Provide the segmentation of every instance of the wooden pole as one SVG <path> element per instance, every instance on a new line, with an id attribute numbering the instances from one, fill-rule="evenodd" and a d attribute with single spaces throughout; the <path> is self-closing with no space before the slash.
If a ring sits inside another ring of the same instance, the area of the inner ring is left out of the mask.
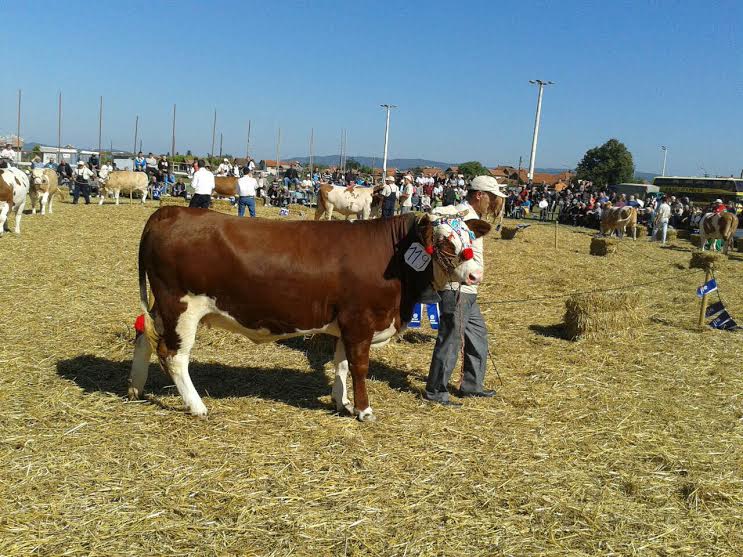
<path id="1" fill-rule="evenodd" d="M 250 155 L 250 146 L 251 126 L 251 120 L 249 120 L 248 125 L 248 134 L 246 152 L 246 159 L 249 159 Z"/>
<path id="2" fill-rule="evenodd" d="M 699 321 L 698 323 L 700 327 L 703 327 L 705 322 L 705 315 L 708 303 L 707 298 L 706 292 L 702 297 L 700 309 Z M 705 270 L 705 285 L 711 278 L 712 275 L 710 267 Z"/>
<path id="3" fill-rule="evenodd" d="M 133 149 L 132 153 L 135 158 L 136 156 L 137 151 L 138 131 L 138 114 L 135 119 L 135 127 L 134 140 Z"/>
<path id="4" fill-rule="evenodd" d="M 279 126 L 278 131 L 276 151 L 276 173 L 277 179 L 279 178 L 280 164 L 280 153 L 281 133 L 281 129 Z"/>
<path id="5" fill-rule="evenodd" d="M 60 90 L 58 98 L 58 141 L 57 164 L 61 164 L 61 134 L 62 112 L 62 94 Z"/>
<path id="6" fill-rule="evenodd" d="M 558 220 L 559 219 L 555 218 L 555 227 L 554 244 L 554 248 L 557 249 L 558 245 Z"/>
<path id="7" fill-rule="evenodd" d="M 223 134 L 224 133 L 220 132 L 220 140 L 219 155 L 220 161 L 222 157 L 223 143 Z"/>
<path id="8" fill-rule="evenodd" d="M 21 111 L 21 99 L 22 93 L 20 88 L 18 91 L 18 100 L 17 123 L 16 147 L 19 151 L 19 158 L 20 156 L 20 152 L 21 148 L 20 141 L 20 133 Z"/>
<path id="9" fill-rule="evenodd" d="M 312 180 L 313 170 L 313 154 L 314 132 L 314 128 L 312 128 L 311 131 L 309 150 L 309 165 L 310 177 Z"/>
<path id="10" fill-rule="evenodd" d="M 104 97 L 100 96 L 99 119 L 98 147 L 98 152 L 99 162 L 101 157 L 102 129 L 102 125 L 103 103 L 103 98 Z"/>
<path id="11" fill-rule="evenodd" d="M 175 145 L 176 123 L 176 104 L 174 104 L 173 109 L 172 131 L 171 154 L 171 165 L 172 163 L 175 170 L 175 164 L 173 158 L 175 155 Z"/>
<path id="12" fill-rule="evenodd" d="M 214 112 L 213 127 L 212 142 L 210 154 L 210 158 L 213 158 L 215 143 L 216 123 L 217 113 L 215 108 Z"/>

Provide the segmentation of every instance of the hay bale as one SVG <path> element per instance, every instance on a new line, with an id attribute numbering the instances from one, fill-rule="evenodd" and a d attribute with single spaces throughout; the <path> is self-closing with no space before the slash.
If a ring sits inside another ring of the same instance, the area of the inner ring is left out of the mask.
<path id="1" fill-rule="evenodd" d="M 717 253 L 709 252 L 693 252 L 691 258 L 689 266 L 691 268 L 695 268 L 712 271 L 721 258 Z"/>
<path id="2" fill-rule="evenodd" d="M 599 238 L 595 237 L 591 239 L 590 250 L 590 255 L 604 256 L 617 251 L 617 241 L 612 238 Z"/>
<path id="3" fill-rule="evenodd" d="M 697 247 L 701 247 L 701 236 L 698 234 L 690 234 L 690 240 L 693 245 Z"/>
<path id="4" fill-rule="evenodd" d="M 516 235 L 519 229 L 515 226 L 503 226 L 501 229 L 501 238 L 507 240 L 513 239 Z"/>
<path id="5" fill-rule="evenodd" d="M 735 246 L 737 250 L 738 251 L 743 252 L 743 237 L 741 238 L 736 238 L 735 241 Z"/>
<path id="6" fill-rule="evenodd" d="M 623 333 L 636 330 L 644 324 L 645 316 L 645 311 L 641 303 L 640 294 L 636 292 L 612 293 L 596 293 L 573 295 L 566 302 L 566 310 L 564 318 L 565 330 L 568 338 L 575 340 L 582 338 L 614 337 Z"/>
<path id="7" fill-rule="evenodd" d="M 687 229 L 681 229 L 677 230 L 677 238 L 680 239 L 688 240 L 690 239 L 691 231 Z"/>
<path id="8" fill-rule="evenodd" d="M 161 197 L 159 201 L 161 207 L 166 206 L 188 206 L 189 202 L 182 197 L 167 196 L 169 197 Z"/>
<path id="9" fill-rule="evenodd" d="M 678 237 L 678 232 L 676 229 L 668 227 L 666 235 L 666 241 L 672 241 L 677 239 Z"/>
<path id="10" fill-rule="evenodd" d="M 636 228 L 636 238 L 643 238 L 648 236 L 648 229 L 646 226 L 638 225 Z"/>

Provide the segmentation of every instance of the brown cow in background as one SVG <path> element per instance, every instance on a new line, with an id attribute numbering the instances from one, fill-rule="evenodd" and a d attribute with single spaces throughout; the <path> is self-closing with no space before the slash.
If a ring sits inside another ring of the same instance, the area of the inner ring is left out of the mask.
<path id="1" fill-rule="evenodd" d="M 738 218 L 735 214 L 725 211 L 721 213 L 706 213 L 699 224 L 701 244 L 701 250 L 704 252 L 706 241 L 710 239 L 722 239 L 724 242 L 723 253 L 727 254 L 733 243 L 738 226 Z"/>

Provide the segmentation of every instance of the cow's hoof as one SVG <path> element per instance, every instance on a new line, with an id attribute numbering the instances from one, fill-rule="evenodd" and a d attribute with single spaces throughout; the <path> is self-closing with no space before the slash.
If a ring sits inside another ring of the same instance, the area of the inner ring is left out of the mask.
<path id="1" fill-rule="evenodd" d="M 128 392 L 128 396 L 129 400 L 133 401 L 138 400 L 141 398 L 142 393 L 140 393 L 138 389 L 134 387 L 129 387 Z"/>
<path id="2" fill-rule="evenodd" d="M 192 408 L 190 410 L 191 415 L 202 419 L 206 419 L 207 415 L 207 408 L 202 404 L 199 406 L 195 406 Z"/>
<path id="3" fill-rule="evenodd" d="M 357 419 L 362 422 L 376 422 L 376 416 L 374 415 L 371 407 L 367 407 L 364 411 L 357 411 Z"/>

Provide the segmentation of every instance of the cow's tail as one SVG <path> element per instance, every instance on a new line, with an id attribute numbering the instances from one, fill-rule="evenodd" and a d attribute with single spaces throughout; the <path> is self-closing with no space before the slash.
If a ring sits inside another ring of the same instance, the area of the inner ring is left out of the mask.
<path id="1" fill-rule="evenodd" d="M 154 292 L 152 298 L 148 300 L 147 277 L 147 269 L 145 264 L 144 251 L 146 243 L 146 230 L 140 243 L 138 259 L 140 302 L 144 318 L 144 333 L 153 352 L 157 352 L 160 336 L 155 326 L 151 311 L 155 303 Z"/>

